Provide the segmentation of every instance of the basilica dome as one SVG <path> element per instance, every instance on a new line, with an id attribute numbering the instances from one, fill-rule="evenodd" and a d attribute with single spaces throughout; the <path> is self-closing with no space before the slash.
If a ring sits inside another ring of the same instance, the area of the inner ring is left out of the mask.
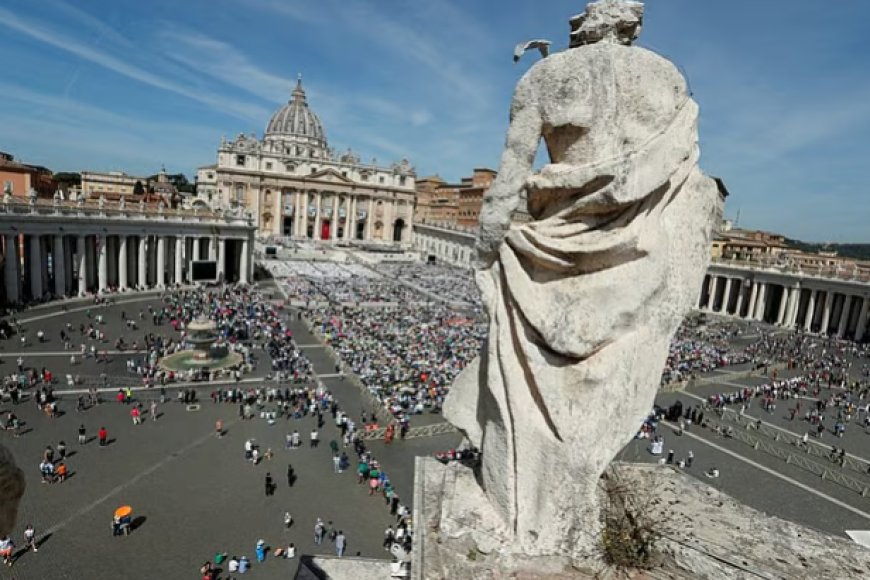
<path id="1" fill-rule="evenodd" d="M 327 150 L 327 143 L 325 133 L 321 122 L 317 115 L 309 108 L 300 75 L 295 88 L 292 92 L 290 101 L 275 112 L 268 124 L 264 136 L 267 141 L 279 141 L 301 144 L 316 150 Z"/>

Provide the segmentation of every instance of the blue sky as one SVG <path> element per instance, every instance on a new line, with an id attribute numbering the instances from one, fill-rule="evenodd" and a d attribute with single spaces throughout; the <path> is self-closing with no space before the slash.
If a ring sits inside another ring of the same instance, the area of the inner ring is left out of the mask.
<path id="1" fill-rule="evenodd" d="M 312 108 L 321 116 L 331 145 L 340 151 L 350 146 L 364 158 L 388 162 L 407 156 L 423 176 L 434 173 L 455 181 L 476 166 L 498 167 L 513 85 L 537 57 L 530 53 L 517 66 L 510 61 L 514 45 L 521 40 L 546 37 L 558 50 L 567 46 L 568 18 L 582 10 L 586 2 L 559 0 L 179 0 L 114 1 L 0 0 L 0 148 L 23 160 L 61 170 L 121 170 L 137 174 L 152 174 L 161 166 L 193 176 L 195 167 L 213 162 L 220 136 L 263 131 L 272 112 L 287 100 L 297 73 L 302 73 Z M 838 0 L 835 11 L 811 0 L 649 0 L 640 44 L 668 56 L 684 69 L 701 110 L 702 166 L 709 173 L 723 177 L 732 193 L 725 212 L 732 218 L 740 211 L 740 226 L 768 229 L 810 241 L 870 241 L 870 214 L 864 170 L 870 158 L 870 56 L 864 32 L 870 17 L 870 1 Z"/>

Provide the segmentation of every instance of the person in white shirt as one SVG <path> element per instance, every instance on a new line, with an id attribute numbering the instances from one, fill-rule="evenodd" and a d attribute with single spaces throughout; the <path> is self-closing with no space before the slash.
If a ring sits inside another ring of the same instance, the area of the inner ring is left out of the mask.
<path id="1" fill-rule="evenodd" d="M 228 571 L 229 573 L 233 573 L 238 572 L 239 564 L 239 562 L 235 556 L 233 556 L 228 562 Z"/>
<path id="2" fill-rule="evenodd" d="M 290 559 L 295 558 L 295 553 L 296 551 L 295 544 L 291 543 L 287 548 L 285 552 L 285 558 Z"/>

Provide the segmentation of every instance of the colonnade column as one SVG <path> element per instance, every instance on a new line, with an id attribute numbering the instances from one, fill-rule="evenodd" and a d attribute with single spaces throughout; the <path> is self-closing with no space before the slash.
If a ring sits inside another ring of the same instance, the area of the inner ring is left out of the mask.
<path id="1" fill-rule="evenodd" d="M 19 284 L 20 280 L 19 269 L 18 234 L 5 234 L 5 259 L 4 272 L 7 303 L 17 303 L 20 297 L 19 292 Z"/>
<path id="2" fill-rule="evenodd" d="M 200 260 L 200 253 L 201 245 L 199 237 L 195 236 L 192 239 L 192 261 L 196 261 Z"/>
<path id="3" fill-rule="evenodd" d="M 96 238 L 98 262 L 98 291 L 102 293 L 107 289 L 108 268 L 107 261 L 107 237 L 97 236 Z"/>
<path id="4" fill-rule="evenodd" d="M 217 251 L 217 276 L 219 281 L 223 282 L 225 277 L 226 244 L 226 240 L 224 238 L 220 238 L 218 242 Z"/>
<path id="5" fill-rule="evenodd" d="M 166 279 L 166 265 L 165 261 L 166 255 L 166 240 L 165 236 L 158 236 L 157 239 L 156 249 L 157 253 L 156 260 L 156 288 L 164 288 Z"/>
<path id="6" fill-rule="evenodd" d="M 794 288 L 793 286 L 790 296 L 791 298 L 789 306 L 787 309 L 786 320 L 785 325 L 791 328 L 795 326 L 800 304 L 802 291 L 799 282 Z"/>
<path id="7" fill-rule="evenodd" d="M 338 226 L 340 218 L 339 215 L 339 211 L 340 207 L 339 202 L 339 197 L 336 193 L 333 196 L 333 216 L 331 221 L 330 236 L 330 240 L 333 242 L 337 241 L 338 237 Z"/>
<path id="8" fill-rule="evenodd" d="M 84 295 L 87 291 L 87 280 L 88 276 L 87 269 L 87 251 L 86 238 L 83 234 L 77 237 L 77 248 L 76 246 L 78 265 L 78 290 L 81 295 Z"/>
<path id="9" fill-rule="evenodd" d="M 248 274 L 249 266 L 249 259 L 248 255 L 249 251 L 249 242 L 246 237 L 242 242 L 240 261 L 240 270 L 239 281 L 244 284 L 250 283 Z"/>
<path id="10" fill-rule="evenodd" d="M 765 304 L 766 297 L 767 283 L 759 282 L 759 288 L 757 297 L 757 301 L 753 318 L 756 320 L 763 320 L 765 314 L 766 308 L 766 302 Z"/>
<path id="11" fill-rule="evenodd" d="M 783 285 L 782 292 L 780 298 L 776 322 L 776 324 L 781 326 L 784 323 L 786 310 L 787 305 L 790 298 L 790 289 L 784 286 Z"/>
<path id="12" fill-rule="evenodd" d="M 815 305 L 817 297 L 818 291 L 809 288 L 809 299 L 806 314 L 805 312 L 804 330 L 808 332 L 811 331 L 812 324 L 815 313 Z"/>
<path id="13" fill-rule="evenodd" d="M 137 282 L 137 287 L 144 289 L 147 285 L 147 258 L 146 237 L 144 236 L 139 236 L 138 245 L 138 256 L 137 265 L 138 269 Z"/>
<path id="14" fill-rule="evenodd" d="M 725 285 L 722 302 L 720 309 L 724 314 L 728 314 L 728 308 L 732 283 L 732 278 L 728 277 L 726 280 Z"/>
<path id="15" fill-rule="evenodd" d="M 863 299 L 863 303 L 859 313 L 855 335 L 855 341 L 859 341 L 863 338 L 868 321 L 868 307 L 870 307 L 870 297 L 865 296 Z"/>
<path id="16" fill-rule="evenodd" d="M 124 235 L 119 235 L 119 268 L 118 277 L 120 290 L 126 290 L 128 287 L 128 236 Z"/>
<path id="17" fill-rule="evenodd" d="M 174 284 L 180 284 L 183 282 L 183 253 L 186 237 L 180 236 L 175 238 L 175 245 Z"/>
<path id="18" fill-rule="evenodd" d="M 830 317 L 833 299 L 833 295 L 831 291 L 826 291 L 825 294 L 826 295 L 824 304 L 823 309 L 822 322 L 820 330 L 821 334 L 827 334 L 828 327 L 830 322 Z"/>
<path id="19" fill-rule="evenodd" d="M 837 334 L 839 338 L 843 337 L 847 328 L 848 322 L 850 317 L 851 311 L 852 295 L 844 294 L 843 303 L 841 308 Z"/>
<path id="20" fill-rule="evenodd" d="M 28 235 L 29 243 L 29 256 L 30 275 L 31 297 L 35 299 L 41 298 L 43 294 L 42 275 L 42 250 L 39 235 Z"/>
<path id="21" fill-rule="evenodd" d="M 744 299 L 745 299 L 746 290 L 746 286 L 743 280 L 741 278 L 740 283 L 738 290 L 735 308 L 735 314 L 737 317 L 741 317 L 741 313 Z"/>
<path id="22" fill-rule="evenodd" d="M 54 238 L 52 257 L 54 274 L 55 292 L 57 297 L 64 297 L 66 294 L 66 275 L 65 271 L 66 265 L 65 261 L 64 240 L 64 235 L 56 235 Z"/>
<path id="23" fill-rule="evenodd" d="M 751 288 L 749 302 L 747 310 L 747 319 L 754 319 L 757 298 L 758 288 L 758 283 L 752 280 L 751 284 Z"/>

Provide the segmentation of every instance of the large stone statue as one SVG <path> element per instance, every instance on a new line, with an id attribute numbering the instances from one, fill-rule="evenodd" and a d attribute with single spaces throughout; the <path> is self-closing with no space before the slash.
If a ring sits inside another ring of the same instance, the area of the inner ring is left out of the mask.
<path id="1" fill-rule="evenodd" d="M 0 445 L 0 538 L 11 533 L 16 523 L 19 504 L 25 490 L 25 481 L 23 472 L 18 468 L 12 455 L 6 447 Z"/>
<path id="2" fill-rule="evenodd" d="M 607 0 L 590 4 L 584 13 L 572 19 L 571 46 L 536 63 L 519 81 L 512 101 L 509 130 L 498 176 L 485 196 L 481 213 L 476 277 L 489 317 L 489 338 L 480 358 L 458 377 L 445 404 L 445 416 L 482 450 L 480 503 L 469 497 L 469 510 L 479 512 L 465 521 L 485 520 L 480 504 L 500 522 L 505 551 L 531 555 L 569 555 L 575 562 L 590 556 L 597 546 L 600 528 L 597 489 L 601 473 L 633 435 L 653 404 L 670 339 L 697 296 L 708 261 L 712 229 L 721 216 L 723 202 L 715 181 L 698 170 L 697 104 L 689 97 L 685 80 L 672 63 L 647 49 L 629 46 L 641 30 L 642 3 Z M 550 161 L 535 173 L 533 161 L 543 137 Z M 525 199 L 531 222 L 511 224 L 511 215 Z"/>

